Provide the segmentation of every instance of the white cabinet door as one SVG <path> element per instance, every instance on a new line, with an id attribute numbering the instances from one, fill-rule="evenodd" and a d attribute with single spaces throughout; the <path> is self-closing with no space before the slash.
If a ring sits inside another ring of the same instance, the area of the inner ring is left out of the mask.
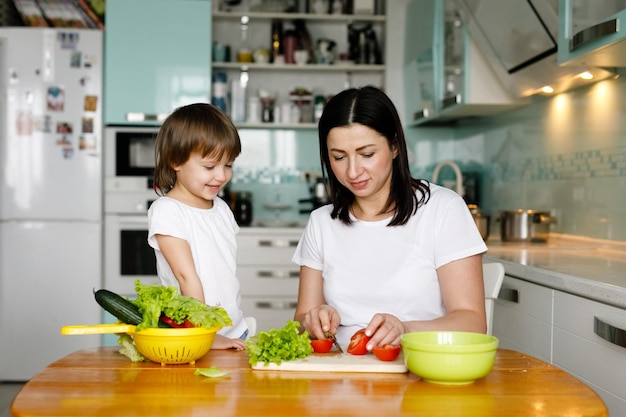
<path id="1" fill-rule="evenodd" d="M 299 280 L 299 266 L 290 262 L 302 232 L 300 229 L 250 229 L 242 228 L 238 236 L 237 274 L 241 284 L 242 308 L 244 315 L 256 317 L 258 327 L 257 331 L 266 331 L 273 328 L 281 328 L 285 326 L 288 320 L 292 319 L 296 308 Z"/>
<path id="2" fill-rule="evenodd" d="M 506 348 L 523 352 L 547 361 L 551 363 L 552 337 L 552 304 L 553 290 L 542 286 L 508 276 L 505 276 L 499 297 L 496 301 L 494 311 L 494 327 L 493 334 L 499 338 L 501 348 Z"/>
<path id="3" fill-rule="evenodd" d="M 620 346 L 624 344 L 624 329 L 626 329 L 626 310 L 617 308 L 558 291 L 555 291 L 554 302 L 554 341 L 553 360 L 554 364 L 572 373 L 594 387 L 609 407 L 611 416 L 626 416 L 626 384 L 624 384 L 624 372 L 626 368 L 626 347 Z M 601 334 L 614 341 L 606 340 Z"/>

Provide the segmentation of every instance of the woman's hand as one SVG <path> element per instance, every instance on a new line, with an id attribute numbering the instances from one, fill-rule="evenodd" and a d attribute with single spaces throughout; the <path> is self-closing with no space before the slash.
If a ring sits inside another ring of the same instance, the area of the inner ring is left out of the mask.
<path id="1" fill-rule="evenodd" d="M 383 313 L 378 313 L 373 316 L 366 328 L 365 333 L 370 339 L 367 345 L 367 350 L 370 351 L 376 346 L 382 346 L 386 344 L 400 344 L 400 336 L 406 332 L 406 329 L 404 323 L 394 315 Z"/>
<path id="2" fill-rule="evenodd" d="M 326 333 L 329 332 L 334 335 L 336 334 L 340 321 L 340 317 L 336 309 L 326 304 L 322 304 L 309 310 L 304 316 L 304 317 L 300 324 L 302 329 L 307 331 L 312 339 L 322 339 L 327 338 Z"/>

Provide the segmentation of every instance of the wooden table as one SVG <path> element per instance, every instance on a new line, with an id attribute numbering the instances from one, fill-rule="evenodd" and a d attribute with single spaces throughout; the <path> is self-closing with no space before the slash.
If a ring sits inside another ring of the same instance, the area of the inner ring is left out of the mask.
<path id="1" fill-rule="evenodd" d="M 493 370 L 484 378 L 465 386 L 446 386 L 427 383 L 412 374 L 295 372 L 251 370 L 245 352 L 217 350 L 211 351 L 194 365 L 162 365 L 151 363 L 133 363 L 118 353 L 116 347 L 100 347 L 75 352 L 51 364 L 26 384 L 16 397 L 11 407 L 12 416 L 168 416 L 303 416 L 324 417 L 353 415 L 361 417 L 376 416 L 607 416 L 607 409 L 598 395 L 589 387 L 567 373 L 538 359 L 510 350 L 499 350 Z M 231 372 L 228 376 L 214 379 L 194 375 L 194 368 L 205 368 L 213 365 Z"/>

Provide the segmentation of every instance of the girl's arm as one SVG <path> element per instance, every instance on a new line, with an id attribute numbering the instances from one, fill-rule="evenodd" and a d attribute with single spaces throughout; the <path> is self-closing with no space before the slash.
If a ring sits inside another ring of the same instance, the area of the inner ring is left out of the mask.
<path id="1" fill-rule="evenodd" d="M 191 250 L 186 240 L 166 235 L 161 235 L 157 234 L 155 237 L 159 245 L 159 247 L 170 267 L 179 284 L 182 295 L 193 297 L 205 303 L 203 288 L 199 277 L 197 274 L 192 256 Z"/>
<path id="2" fill-rule="evenodd" d="M 302 266 L 300 269 L 300 277 L 297 307 L 294 316 L 294 320 L 298 321 L 301 325 L 301 330 L 306 330 L 310 334 L 312 338 L 321 339 L 326 337 L 325 334 L 329 330 L 332 334 L 336 334 L 340 322 L 340 318 L 336 310 L 332 307 L 327 305 L 323 293 L 323 280 L 321 271 Z"/>

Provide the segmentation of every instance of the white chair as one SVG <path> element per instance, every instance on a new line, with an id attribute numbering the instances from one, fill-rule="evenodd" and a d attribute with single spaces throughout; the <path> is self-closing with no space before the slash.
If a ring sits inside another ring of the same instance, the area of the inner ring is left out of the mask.
<path id="1" fill-rule="evenodd" d="M 255 317 L 249 316 L 251 317 L 246 317 L 244 318 L 248 326 L 248 333 L 247 337 L 249 338 L 256 335 L 257 329 L 257 322 Z"/>
<path id="2" fill-rule="evenodd" d="M 485 263 L 483 266 L 484 290 L 485 294 L 485 301 L 487 324 L 487 334 L 492 335 L 493 315 L 495 300 L 497 299 L 503 280 L 505 271 L 503 265 L 500 263 Z"/>

